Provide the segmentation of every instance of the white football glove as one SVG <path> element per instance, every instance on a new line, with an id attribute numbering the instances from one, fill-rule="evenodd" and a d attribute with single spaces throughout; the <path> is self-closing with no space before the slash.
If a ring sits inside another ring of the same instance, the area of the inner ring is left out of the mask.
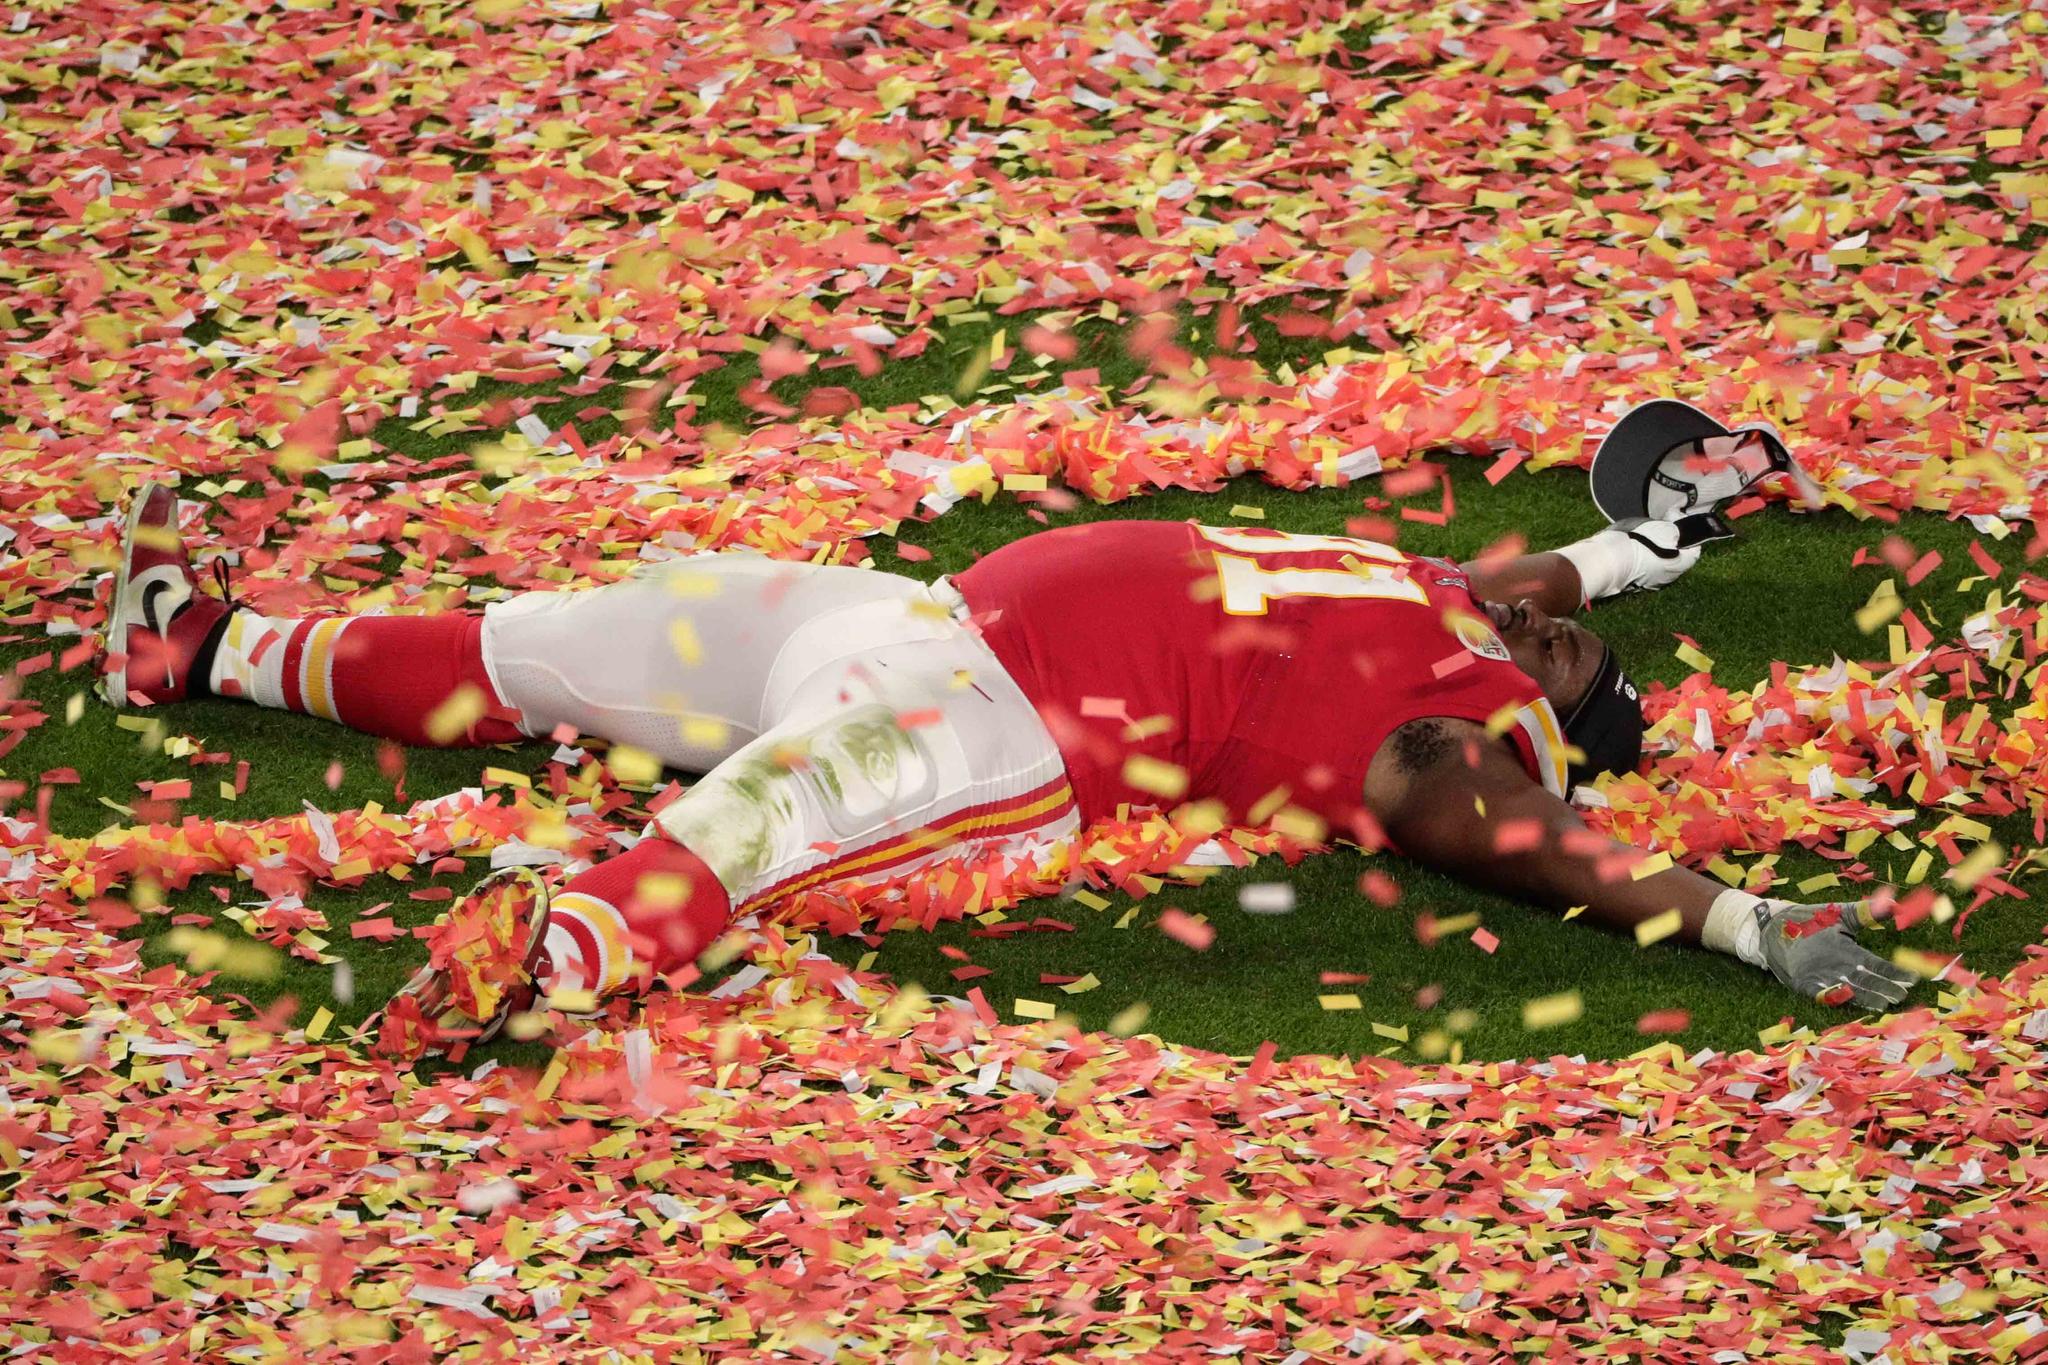
<path id="1" fill-rule="evenodd" d="M 1556 552 L 1570 561 L 1579 572 L 1586 601 L 1597 601 L 1629 591 L 1658 589 L 1671 583 L 1696 563 L 1703 548 L 1701 544 L 1682 545 L 1681 527 L 1669 520 L 1644 520 L 1612 526 Z"/>

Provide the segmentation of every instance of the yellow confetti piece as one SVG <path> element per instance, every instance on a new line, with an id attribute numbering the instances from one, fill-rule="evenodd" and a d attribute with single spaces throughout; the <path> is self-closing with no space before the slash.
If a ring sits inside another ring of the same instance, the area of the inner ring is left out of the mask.
<path id="1" fill-rule="evenodd" d="M 1113 1035 L 1120 1037 L 1128 1037 L 1138 1032 L 1148 1020 L 1150 1015 L 1150 1006 L 1145 1002 L 1140 1001 L 1134 1003 L 1120 1011 L 1109 1021 L 1108 1028 Z"/>
<path id="2" fill-rule="evenodd" d="M 282 954 L 265 944 L 234 938 L 224 934 L 182 925 L 174 927 L 158 941 L 169 951 L 184 957 L 191 970 L 198 972 L 217 970 L 229 976 L 258 980 L 274 979 L 283 968 Z"/>
<path id="3" fill-rule="evenodd" d="M 714 717 L 694 715 L 684 718 L 680 727 L 683 740 L 692 745 L 716 749 L 723 747 L 727 740 L 730 728 L 724 721 Z"/>
<path id="4" fill-rule="evenodd" d="M 692 622 L 686 618 L 677 618 L 670 625 L 670 641 L 673 652 L 684 664 L 693 667 L 701 663 L 704 657 L 701 642 Z"/>
<path id="5" fill-rule="evenodd" d="M 1055 1006 L 1051 1003 L 1019 997 L 1013 1001 L 1013 1013 L 1022 1018 L 1038 1020 L 1052 1020 L 1057 1014 Z"/>
<path id="6" fill-rule="evenodd" d="M 1575 989 L 1525 1001 L 1522 1008 L 1522 1024 L 1526 1030 L 1539 1030 L 1575 1021 L 1583 1015 L 1583 1002 L 1581 993 Z"/>
<path id="7" fill-rule="evenodd" d="M 1375 1021 L 1371 1025 L 1371 1030 L 1375 1035 L 1404 1043 L 1409 1040 L 1409 1026 L 1393 1026 Z"/>
<path id="8" fill-rule="evenodd" d="M 649 752 L 627 745 L 613 746 L 608 755 L 608 763 L 613 773 L 621 782 L 647 784 L 658 780 L 661 770 L 660 760 Z"/>
<path id="9" fill-rule="evenodd" d="M 543 1100 L 552 1099 L 567 1071 L 567 1061 L 558 1053 L 550 1061 L 536 1087 L 536 1095 Z"/>
<path id="10" fill-rule="evenodd" d="M 1631 868 L 1631 879 L 1639 881 L 1668 870 L 1674 866 L 1672 857 L 1668 851 L 1659 850 L 1642 859 Z"/>
<path id="11" fill-rule="evenodd" d="M 1266 514 L 1263 508 L 1244 504 L 1236 504 L 1230 510 L 1230 516 L 1244 519 L 1263 520 Z"/>
<path id="12" fill-rule="evenodd" d="M 1818 53 L 1825 51 L 1826 38 L 1823 32 L 1788 27 L 1782 34 L 1785 45 L 1799 51 Z"/>
<path id="13" fill-rule="evenodd" d="M 1174 728 L 1174 719 L 1169 715 L 1155 715 L 1138 720 L 1126 725 L 1121 733 L 1123 739 L 1128 743 L 1136 743 L 1148 738 L 1169 732 Z"/>
<path id="14" fill-rule="evenodd" d="M 1685 326 L 1689 327 L 1695 324 L 1698 318 L 1697 301 L 1688 282 L 1680 277 L 1671 281 L 1671 295 L 1680 322 Z"/>
<path id="15" fill-rule="evenodd" d="M 483 780 L 486 785 L 507 785 L 527 789 L 531 789 L 531 778 L 526 774 L 508 769 L 487 765 L 483 773 Z"/>
<path id="16" fill-rule="evenodd" d="M 1951 964 L 1953 957 L 1919 950 L 1903 945 L 1894 947 L 1891 958 L 1894 964 L 1925 979 L 1937 979 Z"/>
<path id="17" fill-rule="evenodd" d="M 1328 832 L 1327 823 L 1320 817 L 1311 812 L 1290 806 L 1282 809 L 1271 818 L 1270 825 L 1278 833 L 1305 843 L 1320 843 Z"/>
<path id="18" fill-rule="evenodd" d="M 97 1047 L 92 1035 L 85 1030 L 43 1029 L 31 1035 L 29 1041 L 30 1052 L 40 1061 L 61 1066 L 73 1066 L 83 1063 L 95 1053 Z"/>
<path id="19" fill-rule="evenodd" d="M 1905 602 L 1898 595 L 1891 579 L 1886 579 L 1878 585 L 1864 607 L 1855 612 L 1855 620 L 1860 633 L 1871 634 L 1894 619 L 1905 610 Z"/>
<path id="20" fill-rule="evenodd" d="M 1988 841 L 1977 845 L 1948 875 L 1947 880 L 1966 891 L 1973 888 L 1976 883 L 1998 866 L 2004 855 L 2004 849 L 1997 843 Z"/>
<path id="21" fill-rule="evenodd" d="M 318 1041 L 323 1037 L 334 1017 L 330 1009 L 323 1006 L 317 1009 L 305 1028 L 305 1037 L 310 1041 Z"/>
<path id="22" fill-rule="evenodd" d="M 1071 995 L 1083 993 L 1097 989 L 1102 983 L 1091 971 L 1076 981 L 1061 986 L 1062 992 Z"/>
<path id="23" fill-rule="evenodd" d="M 1707 673 L 1711 672 L 1714 666 L 1714 659 L 1689 644 L 1681 643 L 1674 652 L 1677 658 L 1698 672 Z"/>
<path id="24" fill-rule="evenodd" d="M 545 1008 L 573 1015 L 592 1013 L 597 1007 L 599 998 L 594 991 L 587 989 L 564 989 L 550 992 L 545 998 Z"/>
<path id="25" fill-rule="evenodd" d="M 1996 150 L 2019 146 L 2023 141 L 2024 129 L 2015 127 L 1986 130 L 1984 145 L 1987 149 Z"/>
<path id="26" fill-rule="evenodd" d="M 1569 921 L 1576 918 L 1585 913 L 1589 907 L 1585 905 L 1575 905 L 1565 910 L 1562 916 L 1562 920 Z"/>
<path id="27" fill-rule="evenodd" d="M 735 931 L 723 935 L 698 956 L 698 964 L 705 972 L 715 972 L 734 961 L 746 951 L 748 939 L 744 932 Z"/>
<path id="28" fill-rule="evenodd" d="M 1073 892 L 1072 900 L 1093 910 L 1100 911 L 1108 908 L 1111 902 L 1107 899 L 1094 892 L 1083 889 Z"/>
<path id="29" fill-rule="evenodd" d="M 1328 1011 L 1337 1011 L 1358 1010 L 1362 1008 L 1361 997 L 1354 993 L 1339 993 L 1335 994 L 1318 994 L 1318 1000 L 1322 1009 Z"/>
<path id="30" fill-rule="evenodd" d="M 460 737 L 476 722 L 484 717 L 488 703 L 484 692 L 474 684 L 462 683 L 455 688 L 444 701 L 430 712 L 424 723 L 425 732 L 436 744 L 450 744 Z"/>
<path id="31" fill-rule="evenodd" d="M 1175 800 L 1185 793 L 1188 783 L 1187 773 L 1179 766 L 1146 755 L 1134 754 L 1127 757 L 1122 769 L 1123 780 L 1134 789 L 1168 800 Z"/>
<path id="32" fill-rule="evenodd" d="M 1639 946 L 1648 946 L 1679 932 L 1683 923 L 1681 912 L 1674 908 L 1637 923 L 1633 929 Z"/>
<path id="33" fill-rule="evenodd" d="M 1003 490 L 1008 492 L 1045 491 L 1047 487 L 1047 478 L 1044 474 L 1012 473 L 1004 476 L 1002 483 Z"/>
<path id="34" fill-rule="evenodd" d="M 1921 849 L 1910 866 L 1905 878 L 1906 885 L 1917 885 L 1923 882 L 1932 864 L 1932 854 L 1929 850 Z"/>

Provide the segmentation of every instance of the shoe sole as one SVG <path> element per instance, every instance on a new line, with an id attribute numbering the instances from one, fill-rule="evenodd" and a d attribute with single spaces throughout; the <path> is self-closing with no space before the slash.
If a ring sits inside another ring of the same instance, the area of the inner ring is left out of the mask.
<path id="1" fill-rule="evenodd" d="M 529 867 L 512 866 L 490 874 L 470 890 L 469 897 L 480 894 L 498 880 L 527 882 L 534 895 L 534 905 L 529 915 L 523 963 L 531 964 L 545 936 L 551 893 L 546 881 Z M 393 999 L 406 996 L 419 997 L 438 979 L 431 967 L 422 967 L 394 994 Z M 497 1018 L 483 1024 L 476 1035 L 462 1040 L 472 1045 L 489 1041 L 500 1033 L 510 1013 L 502 1010 Z M 366 1042 L 375 1040 L 385 1010 L 380 1008 L 365 1019 L 355 1032 L 358 1038 Z M 429 1046 L 426 1055 L 438 1055 L 449 1050 L 449 1046 Z"/>
<path id="2" fill-rule="evenodd" d="M 129 707 L 125 648 L 128 630 L 136 610 L 136 604 L 131 601 L 132 559 L 140 519 L 147 504 L 150 486 L 146 485 L 137 490 L 126 516 L 122 545 L 120 573 L 106 629 L 108 654 L 120 653 L 123 657 L 122 664 L 102 676 L 97 688 L 103 700 L 119 710 Z"/>

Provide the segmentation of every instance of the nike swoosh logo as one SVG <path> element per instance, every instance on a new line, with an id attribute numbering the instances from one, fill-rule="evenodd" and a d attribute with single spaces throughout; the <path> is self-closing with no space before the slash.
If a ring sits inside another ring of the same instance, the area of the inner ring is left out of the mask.
<path id="1" fill-rule="evenodd" d="M 157 605 L 163 593 L 174 591 L 170 584 L 160 581 L 145 584 L 141 607 L 141 615 L 147 628 L 161 635 L 166 632 L 168 617 L 160 620 L 157 611 Z M 174 602 L 172 610 L 177 606 Z"/>
<path id="2" fill-rule="evenodd" d="M 163 650 L 166 687 L 175 681 L 172 652 L 169 648 L 169 628 L 176 615 L 192 598 L 191 586 L 180 569 L 167 565 L 161 565 L 147 571 L 138 578 L 142 624 L 160 638 L 167 647 Z"/>

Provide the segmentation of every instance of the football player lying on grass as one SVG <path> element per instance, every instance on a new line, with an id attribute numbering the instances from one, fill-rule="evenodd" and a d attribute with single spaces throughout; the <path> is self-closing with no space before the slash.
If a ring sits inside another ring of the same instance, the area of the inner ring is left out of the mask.
<path id="1" fill-rule="evenodd" d="M 1033 858 L 1121 807 L 1204 802 L 1213 822 L 1275 819 L 1397 852 L 1471 882 L 1558 910 L 1575 906 L 1620 931 L 1676 910 L 1682 939 L 1742 958 L 1810 998 L 1877 1009 L 1902 1000 L 1913 977 L 1857 945 L 1859 906 L 1793 904 L 1724 887 L 1682 867 L 1631 876 L 1643 853 L 1588 830 L 1566 798 L 1578 781 L 1637 766 L 1644 724 L 1637 694 L 1611 650 L 1573 616 L 1586 601 L 1669 584 L 1699 557 L 1668 521 L 1612 528 L 1556 551 L 1459 566 L 1362 539 L 1156 521 L 1111 521 L 1046 531 L 1012 543 L 930 587 L 886 572 L 723 553 L 671 560 L 600 590 L 526 593 L 470 613 L 271 619 L 204 590 L 178 537 L 176 496 L 155 484 L 134 500 L 111 620 L 105 695 L 118 706 L 217 695 L 306 712 L 409 744 L 491 744 L 575 729 L 703 775 L 631 848 L 549 889 L 530 873 L 501 873 L 487 885 L 521 911 L 491 991 L 475 987 L 476 963 L 431 963 L 405 990 L 447 1036 L 488 1036 L 543 991 L 560 999 L 638 989 L 691 964 L 735 918 L 832 879 L 892 877 L 970 846 Z"/>

